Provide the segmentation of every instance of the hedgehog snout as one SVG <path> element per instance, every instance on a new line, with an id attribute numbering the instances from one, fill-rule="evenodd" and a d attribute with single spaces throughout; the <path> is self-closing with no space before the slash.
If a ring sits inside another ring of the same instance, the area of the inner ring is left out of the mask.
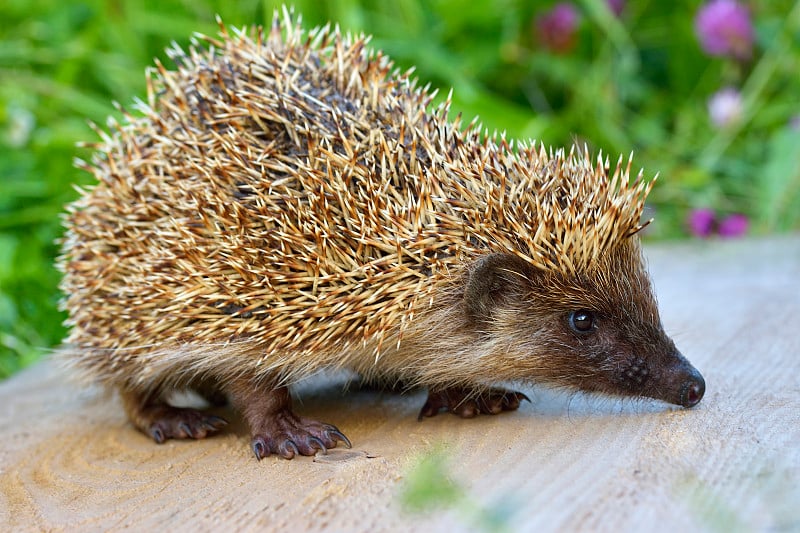
<path id="1" fill-rule="evenodd" d="M 662 374 L 662 378 L 656 381 L 661 394 L 654 394 L 653 396 L 668 402 L 687 408 L 693 407 L 699 403 L 703 397 L 705 390 L 705 380 L 698 370 L 694 367 L 676 350 L 671 357 L 672 361 Z"/>
<path id="2" fill-rule="evenodd" d="M 680 399 L 680 405 L 686 408 L 690 408 L 698 404 L 704 395 L 705 389 L 705 381 L 701 374 L 694 367 L 689 367 L 688 375 L 681 388 Z"/>

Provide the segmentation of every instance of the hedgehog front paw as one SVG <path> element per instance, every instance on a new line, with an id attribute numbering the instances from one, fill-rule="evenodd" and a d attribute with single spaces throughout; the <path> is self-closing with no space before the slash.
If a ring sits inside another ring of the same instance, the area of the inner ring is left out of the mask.
<path id="1" fill-rule="evenodd" d="M 428 397 L 419 414 L 418 420 L 428 417 L 436 416 L 441 410 L 446 410 L 463 418 L 472 418 L 480 414 L 497 414 L 504 411 L 517 410 L 522 400 L 531 401 L 524 393 L 497 388 L 493 388 L 476 395 L 471 389 L 457 388 L 451 388 L 440 391 L 429 391 Z"/>
<path id="2" fill-rule="evenodd" d="M 319 451 L 326 453 L 327 449 L 336 447 L 338 442 L 344 443 L 346 447 L 351 448 L 351 444 L 348 438 L 333 425 L 321 423 L 307 418 L 294 415 L 291 411 L 286 410 L 278 413 L 264 422 L 260 430 L 253 434 L 251 444 L 255 456 L 259 460 L 272 454 L 276 454 L 286 459 L 291 459 L 298 455 L 310 456 L 315 454 Z"/>

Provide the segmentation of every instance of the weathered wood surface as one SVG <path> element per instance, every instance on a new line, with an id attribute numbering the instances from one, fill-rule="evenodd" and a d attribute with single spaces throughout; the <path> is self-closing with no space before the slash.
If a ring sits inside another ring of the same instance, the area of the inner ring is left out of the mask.
<path id="1" fill-rule="evenodd" d="M 758 240 L 649 246 L 648 252 L 666 329 L 707 380 L 707 396 L 696 409 L 685 410 L 654 404 L 592 399 L 534 389 L 528 391 L 534 401 L 515 413 L 464 421 L 448 415 L 416 422 L 424 393 L 405 396 L 362 391 L 345 394 L 323 383 L 306 388 L 299 411 L 336 424 L 354 441 L 353 451 L 333 450 L 327 457 L 254 460 L 244 426 L 237 421 L 222 435 L 202 441 L 172 441 L 159 447 L 125 421 L 118 399 L 71 386 L 51 363 L 45 362 L 0 385 L 0 523 L 3 530 L 203 530 L 458 531 L 468 529 L 463 513 L 447 509 L 427 515 L 412 515 L 400 508 L 398 495 L 410 468 L 426 454 L 443 447 L 451 476 L 479 506 L 510 508 L 509 530 L 673 531 L 712 530 L 800 531 L 800 236 Z"/>

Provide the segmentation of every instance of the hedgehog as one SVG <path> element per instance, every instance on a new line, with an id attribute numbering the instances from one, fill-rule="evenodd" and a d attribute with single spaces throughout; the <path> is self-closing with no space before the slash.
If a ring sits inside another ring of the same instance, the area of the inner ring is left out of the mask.
<path id="1" fill-rule="evenodd" d="M 448 411 L 464 418 L 516 410 L 526 397 L 515 384 L 534 384 L 627 398 L 651 398 L 689 408 L 701 401 L 706 383 L 664 332 L 639 241 L 644 202 L 655 181 L 631 176 L 631 159 L 593 158 L 586 148 L 552 149 L 534 141 L 515 142 L 449 116 L 451 97 L 435 106 L 436 92 L 395 67 L 385 54 L 368 48 L 369 37 L 345 35 L 329 25 L 308 31 L 284 8 L 269 27 L 228 28 L 219 20 L 219 37 L 196 35 L 186 51 L 175 45 L 167 52 L 176 69 L 170 71 L 159 62 L 147 73 L 147 100 L 101 129 L 91 162 L 75 160 L 98 180 L 67 207 L 60 265 L 69 334 L 61 353 L 73 372 L 117 392 L 132 424 L 160 444 L 168 439 L 202 438 L 220 431 L 227 421 L 201 408 L 176 407 L 169 402 L 174 391 L 192 389 L 216 405 L 228 402 L 248 424 L 255 457 L 313 455 L 350 442 L 337 427 L 294 413 L 289 387 L 327 368 L 349 371 L 369 382 L 428 388 L 420 419 Z"/>

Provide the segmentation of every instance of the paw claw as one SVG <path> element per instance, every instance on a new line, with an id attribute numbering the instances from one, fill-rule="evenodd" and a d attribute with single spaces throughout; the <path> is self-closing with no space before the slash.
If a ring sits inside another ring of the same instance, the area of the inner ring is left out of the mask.
<path id="1" fill-rule="evenodd" d="M 333 429 L 328 431 L 329 435 L 335 438 L 334 442 L 334 446 L 337 440 L 345 444 L 348 449 L 351 449 L 352 447 L 351 443 L 347 437 L 337 429 L 333 427 Z"/>
<path id="2" fill-rule="evenodd" d="M 178 438 L 182 438 L 195 437 L 195 433 L 189 424 L 188 425 L 185 421 L 178 424 L 177 431 L 175 436 Z"/>
<path id="3" fill-rule="evenodd" d="M 153 426 L 150 430 L 150 435 L 157 444 L 163 444 L 166 440 L 163 430 L 157 426 Z"/>
<path id="4" fill-rule="evenodd" d="M 297 446 L 292 440 L 285 440 L 280 446 L 278 452 L 283 458 L 288 459 L 292 459 L 296 456 L 301 454 Z"/>
<path id="5" fill-rule="evenodd" d="M 318 438 L 311 436 L 308 440 L 310 445 L 314 448 L 321 452 L 323 455 L 327 454 L 327 448 L 322 441 Z"/>
<path id="6" fill-rule="evenodd" d="M 251 446 L 256 457 L 258 461 L 270 455 L 270 451 L 264 440 L 259 438 L 253 440 Z"/>
<path id="7" fill-rule="evenodd" d="M 220 417 L 211 415 L 206 418 L 204 425 L 207 429 L 216 431 L 228 425 L 228 421 Z"/>

